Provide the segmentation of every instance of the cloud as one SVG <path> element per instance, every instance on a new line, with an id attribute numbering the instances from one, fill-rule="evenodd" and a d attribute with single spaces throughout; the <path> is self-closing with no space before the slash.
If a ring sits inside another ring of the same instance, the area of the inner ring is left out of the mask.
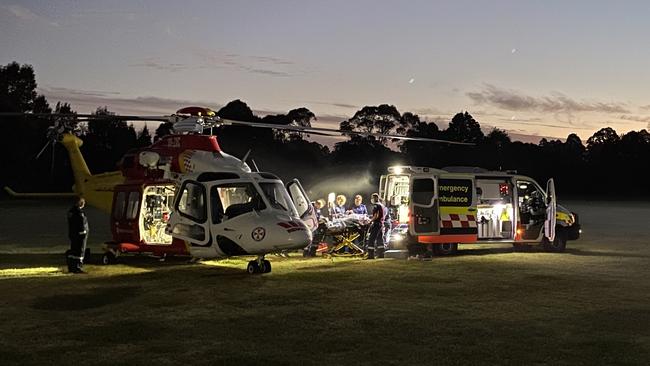
<path id="1" fill-rule="evenodd" d="M 234 68 L 249 73 L 265 75 L 276 77 L 288 77 L 293 75 L 281 67 L 295 64 L 291 61 L 279 58 L 266 56 L 247 56 L 231 53 L 213 53 L 202 50 L 194 52 L 201 61 L 193 64 L 164 62 L 160 58 L 154 57 L 147 58 L 141 61 L 130 64 L 131 67 L 138 67 L 151 69 L 159 71 L 176 72 L 192 69 L 209 69 Z"/>
<path id="2" fill-rule="evenodd" d="M 155 58 L 148 58 L 142 62 L 130 64 L 129 66 L 134 67 L 138 67 L 149 68 L 162 71 L 176 72 L 185 70 L 189 68 L 189 66 L 185 64 L 179 63 L 164 63 Z"/>
<path id="3" fill-rule="evenodd" d="M 69 16 L 75 18 L 120 18 L 132 21 L 136 20 L 139 17 L 136 13 L 129 11 L 110 9 L 76 9 L 70 13 Z"/>
<path id="4" fill-rule="evenodd" d="M 73 109 L 81 113 L 87 113 L 94 112 L 97 107 L 103 106 L 107 106 L 109 110 L 119 114 L 132 115 L 150 115 L 155 114 L 168 115 L 185 106 L 192 105 L 208 106 L 213 109 L 219 109 L 220 105 L 203 101 L 197 101 L 169 98 L 162 98 L 153 96 L 137 97 L 119 96 L 121 93 L 106 91 L 92 91 L 58 87 L 43 87 L 38 89 L 39 93 L 45 95 L 51 105 L 59 101 L 70 103 Z"/>
<path id="5" fill-rule="evenodd" d="M 278 71 L 267 69 L 253 68 L 255 67 L 240 66 L 240 69 L 253 73 L 281 77 L 287 77 L 292 75 L 290 74 L 282 71 Z"/>
<path id="6" fill-rule="evenodd" d="M 650 123 L 650 116 L 643 116 L 625 115 L 621 115 L 619 118 L 623 120 L 637 122 L 646 123 Z"/>
<path id="7" fill-rule="evenodd" d="M 521 126 L 534 127 L 532 126 L 539 127 L 559 128 L 566 129 L 573 129 L 590 130 L 594 127 L 586 126 L 580 127 L 572 125 L 564 125 L 547 123 L 541 122 L 541 119 L 535 118 L 526 120 L 518 119 L 499 119 L 499 123 L 511 124 L 515 124 Z"/>
<path id="8" fill-rule="evenodd" d="M 298 103 L 310 104 L 314 104 L 331 106 L 348 109 L 356 109 L 360 107 L 357 105 L 339 102 L 318 101 L 313 101 L 307 100 L 305 101 L 298 101 Z"/>
<path id="9" fill-rule="evenodd" d="M 291 65 L 296 64 L 292 61 L 275 57 L 265 56 L 248 56 L 252 59 L 263 63 L 268 63 L 278 65 Z"/>
<path id="10" fill-rule="evenodd" d="M 650 105 L 644 105 L 646 106 L 641 106 L 639 107 L 641 110 L 650 111 Z"/>
<path id="11" fill-rule="evenodd" d="M 195 50 L 194 54 L 199 57 L 202 61 L 198 68 L 218 68 L 229 67 L 238 69 L 246 72 L 271 76 L 278 77 L 288 77 L 293 75 L 287 71 L 287 67 L 295 65 L 293 61 L 276 57 L 255 55 L 243 55 L 235 53 L 225 53 L 207 50 Z"/>
<path id="12" fill-rule="evenodd" d="M 50 20 L 33 12 L 33 11 L 26 7 L 19 5 L 7 5 L 3 6 L 7 11 L 17 18 L 23 21 L 28 22 L 36 22 L 49 25 L 54 27 L 58 27 L 59 23 Z"/>
<path id="13" fill-rule="evenodd" d="M 442 111 L 441 110 L 434 107 L 425 107 L 421 108 L 416 108 L 412 109 L 412 113 L 419 115 L 431 116 L 432 115 L 449 115 L 450 113 Z"/>
<path id="14" fill-rule="evenodd" d="M 560 93 L 553 93 L 549 96 L 541 97 L 530 96 L 515 90 L 500 88 L 490 84 L 485 84 L 483 90 L 476 92 L 469 92 L 465 94 L 478 105 L 490 105 L 503 109 L 513 111 L 534 111 L 548 113 L 565 113 L 570 114 L 574 112 L 628 113 L 624 103 L 609 103 L 594 101 L 578 101 Z"/>

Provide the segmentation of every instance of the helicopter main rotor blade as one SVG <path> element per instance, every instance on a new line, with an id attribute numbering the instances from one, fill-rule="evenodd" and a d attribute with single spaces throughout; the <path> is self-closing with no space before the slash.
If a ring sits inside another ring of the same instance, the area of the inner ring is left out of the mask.
<path id="1" fill-rule="evenodd" d="M 50 144 L 52 143 L 52 140 L 49 140 L 43 147 L 36 156 L 35 159 L 39 159 L 39 158 Z"/>
<path id="2" fill-rule="evenodd" d="M 80 120 L 78 121 L 99 120 L 105 120 L 150 121 L 154 121 L 169 122 L 174 120 L 178 116 L 144 116 L 122 115 L 107 115 L 85 114 L 77 114 L 45 113 L 0 113 L 0 117 L 6 116 L 9 117 L 33 117 L 50 119 L 51 118 L 72 118 Z"/>
<path id="3" fill-rule="evenodd" d="M 430 142 L 450 144 L 472 146 L 476 144 L 469 143 L 421 137 L 415 137 L 400 135 L 363 132 L 353 131 L 346 131 L 335 129 L 316 127 L 307 127 L 287 125 L 281 125 L 253 122 L 247 122 L 225 119 L 219 119 L 219 122 L 225 125 L 245 126 L 283 130 L 310 133 L 326 133 L 351 134 L 370 137 L 395 139 L 407 141 L 413 141 Z"/>
<path id="4" fill-rule="evenodd" d="M 210 116 L 187 116 L 183 115 L 149 116 L 117 115 L 73 114 L 24 113 L 0 113 L 0 116 L 30 116 L 48 118 L 64 117 L 77 119 L 80 122 L 87 122 L 93 120 L 113 120 L 140 121 L 181 122 L 181 124 L 185 122 L 191 126 L 197 125 L 198 131 L 204 128 L 209 128 L 221 125 L 244 126 L 260 128 L 265 128 L 306 133 L 321 134 L 326 136 L 353 135 L 409 141 L 432 142 L 456 145 L 475 146 L 474 143 L 461 142 L 423 137 L 410 136 L 354 131 L 345 131 L 336 129 L 317 127 L 306 127 L 291 125 L 283 125 L 255 122 L 248 122 L 226 119 Z M 198 132 L 192 126 L 191 132 Z"/>

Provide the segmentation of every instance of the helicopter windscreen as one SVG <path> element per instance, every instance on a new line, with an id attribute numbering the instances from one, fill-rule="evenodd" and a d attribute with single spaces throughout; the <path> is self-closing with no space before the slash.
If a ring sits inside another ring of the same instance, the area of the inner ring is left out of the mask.
<path id="1" fill-rule="evenodd" d="M 299 217 L 296 209 L 284 186 L 278 182 L 268 182 L 266 183 L 259 183 L 261 189 L 272 207 L 289 213 L 296 217 Z"/>

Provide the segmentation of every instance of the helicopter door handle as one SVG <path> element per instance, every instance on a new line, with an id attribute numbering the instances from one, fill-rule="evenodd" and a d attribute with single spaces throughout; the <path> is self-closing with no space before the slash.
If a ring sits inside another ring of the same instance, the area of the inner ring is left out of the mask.
<path id="1" fill-rule="evenodd" d="M 468 211 L 472 212 L 477 211 L 477 209 L 473 207 L 469 208 L 468 207 Z"/>

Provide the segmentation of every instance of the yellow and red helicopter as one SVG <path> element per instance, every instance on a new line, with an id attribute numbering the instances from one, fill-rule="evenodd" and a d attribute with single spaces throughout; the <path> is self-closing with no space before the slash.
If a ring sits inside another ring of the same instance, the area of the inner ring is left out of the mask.
<path id="1" fill-rule="evenodd" d="M 74 175 L 74 193 L 85 198 L 89 204 L 110 214 L 112 240 L 104 245 L 103 264 L 113 263 L 123 253 L 148 253 L 156 256 L 177 255 L 189 255 L 200 258 L 216 258 L 241 255 L 256 255 L 257 259 L 249 262 L 247 268 L 248 273 L 269 273 L 272 265 L 264 258 L 266 254 L 282 250 L 303 248 L 311 242 L 312 232 L 318 225 L 314 210 L 300 182 L 295 179 L 285 185 L 275 174 L 250 170 L 245 157 L 241 160 L 222 151 L 215 135 L 202 135 L 203 129 L 224 125 L 237 125 L 322 134 L 343 132 L 333 129 L 246 122 L 221 119 L 210 108 L 186 107 L 169 116 L 109 116 L 113 119 L 172 122 L 174 134 L 165 136 L 147 147 L 125 154 L 121 161 L 120 170 L 92 175 L 80 151 L 82 140 L 59 125 L 54 127 L 59 133 L 52 134 L 67 150 Z M 464 144 L 456 142 L 416 137 L 359 133 L 365 135 L 398 139 Z M 108 116 L 45 114 L 41 116 L 50 118 L 59 116 L 92 119 L 102 119 Z"/>

